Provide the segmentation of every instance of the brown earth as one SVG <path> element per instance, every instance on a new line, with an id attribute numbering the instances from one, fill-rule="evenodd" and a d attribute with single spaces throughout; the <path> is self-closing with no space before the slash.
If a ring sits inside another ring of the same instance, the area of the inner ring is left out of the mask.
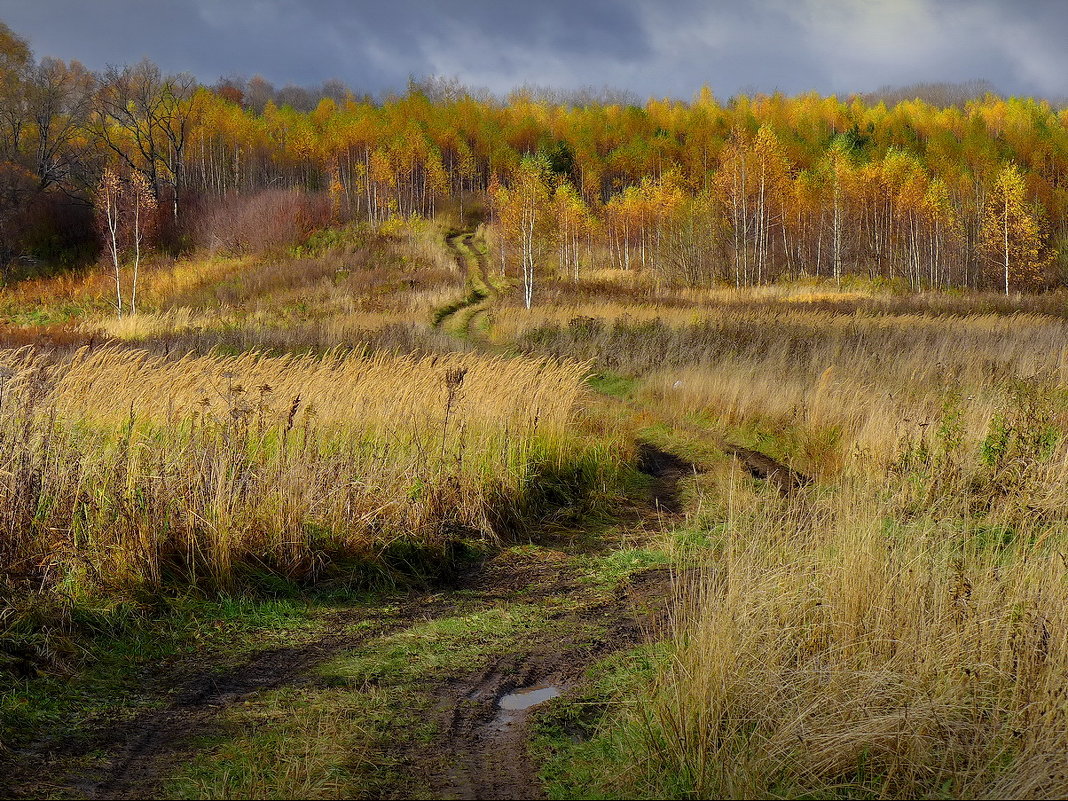
<path id="1" fill-rule="evenodd" d="M 724 452 L 733 455 L 752 476 L 765 481 L 779 489 L 784 494 L 791 494 L 811 483 L 812 479 L 808 476 L 796 471 L 761 452 L 728 443 L 724 443 L 721 447 Z"/>

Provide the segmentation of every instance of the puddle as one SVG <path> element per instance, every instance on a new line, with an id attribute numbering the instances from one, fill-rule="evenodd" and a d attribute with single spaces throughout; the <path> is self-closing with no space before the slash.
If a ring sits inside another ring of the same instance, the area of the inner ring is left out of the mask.
<path id="1" fill-rule="evenodd" d="M 561 695 L 561 690 L 553 685 L 537 685 L 532 687 L 519 689 L 503 696 L 498 700 L 498 705 L 502 710 L 513 711 L 522 711 Z"/>

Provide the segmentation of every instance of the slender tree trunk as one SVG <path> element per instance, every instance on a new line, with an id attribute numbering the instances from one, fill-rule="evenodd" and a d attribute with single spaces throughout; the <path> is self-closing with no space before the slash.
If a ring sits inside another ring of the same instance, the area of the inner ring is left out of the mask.
<path id="1" fill-rule="evenodd" d="M 118 317 L 123 315 L 123 301 L 121 285 L 121 277 L 120 264 L 117 241 L 118 223 L 118 208 L 117 199 L 113 200 L 109 197 L 107 201 L 107 225 L 109 233 L 109 241 L 116 288 L 116 305 Z"/>
<path id="2" fill-rule="evenodd" d="M 140 197 L 134 197 L 134 231 L 133 229 L 135 256 L 134 254 L 133 277 L 131 290 L 130 309 L 132 314 L 136 314 L 136 298 L 138 282 L 139 265 L 141 248 L 141 201 Z M 175 204 L 175 214 L 177 211 L 177 204 Z"/>
<path id="3" fill-rule="evenodd" d="M 842 275 L 841 242 L 841 223 L 840 190 L 837 172 L 834 179 L 833 198 L 833 238 L 832 242 L 833 252 L 833 272 L 835 280 L 840 284 Z"/>
<path id="4" fill-rule="evenodd" d="M 1005 295 L 1009 296 L 1009 282 L 1010 260 L 1008 230 L 1009 228 L 1009 202 L 1008 193 L 1006 190 L 1004 200 L 1003 240 L 1004 278 L 1004 285 Z"/>

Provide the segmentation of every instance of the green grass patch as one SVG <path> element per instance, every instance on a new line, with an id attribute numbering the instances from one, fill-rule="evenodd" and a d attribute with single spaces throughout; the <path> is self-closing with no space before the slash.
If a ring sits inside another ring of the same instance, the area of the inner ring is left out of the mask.
<path id="1" fill-rule="evenodd" d="M 590 376 L 587 380 L 588 384 L 595 391 L 622 400 L 628 400 L 633 396 L 639 382 L 637 379 L 628 377 L 609 371 L 605 371 Z"/>
<path id="2" fill-rule="evenodd" d="M 537 638 L 549 623 L 548 617 L 554 606 L 550 604 L 517 603 L 429 621 L 387 636 L 359 650 L 338 658 L 323 666 L 320 671 L 324 679 L 332 683 L 350 683 L 403 684 L 429 679 L 439 680 L 468 672 L 491 657 L 517 651 Z"/>
<path id="3" fill-rule="evenodd" d="M 667 645 L 648 645 L 615 654 L 588 667 L 585 684 L 576 692 L 547 704 L 534 715 L 531 751 L 541 768 L 540 774 L 547 797 L 553 799 L 661 798 L 678 796 L 679 790 L 669 776 L 660 776 L 654 784 L 645 773 L 657 770 L 649 761 L 645 704 L 659 665 L 668 657 Z"/>
<path id="4" fill-rule="evenodd" d="M 199 742 L 196 757 L 164 785 L 164 798 L 260 799 L 381 797 L 386 791 L 417 797 L 419 788 L 413 786 L 411 775 L 393 750 L 398 730 L 413 738 L 433 737 L 435 727 L 426 720 L 425 709 L 412 707 L 396 688 L 365 685 L 360 687 L 314 688 L 289 688 L 268 692 L 226 712 L 223 732 Z"/>
<path id="5" fill-rule="evenodd" d="M 604 555 L 581 558 L 576 562 L 583 574 L 584 581 L 597 589 L 614 588 L 633 575 L 652 568 L 667 566 L 671 561 L 669 555 L 662 550 L 654 548 L 624 548 L 612 551 Z"/>

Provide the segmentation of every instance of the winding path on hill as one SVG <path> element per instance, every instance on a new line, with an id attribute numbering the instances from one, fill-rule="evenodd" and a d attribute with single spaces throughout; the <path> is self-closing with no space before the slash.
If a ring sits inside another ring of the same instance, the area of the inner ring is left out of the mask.
<path id="1" fill-rule="evenodd" d="M 563 602 L 559 627 L 545 630 L 524 647 L 506 655 L 487 658 L 469 673 L 428 682 L 436 734 L 431 742 L 397 740 L 394 757 L 430 798 L 521 799 L 542 797 L 542 787 L 528 753 L 530 707 L 507 703 L 528 693 L 568 693 L 582 684 L 587 666 L 613 652 L 642 644 L 646 628 L 664 619 L 672 593 L 673 574 L 663 567 L 635 572 L 614 587 L 609 596 L 591 594 L 579 567 L 585 552 L 564 543 L 554 559 L 508 560 L 503 553 L 469 569 L 451 589 L 463 592 L 465 609 L 502 610 L 519 587 L 534 601 Z M 105 798 L 158 798 L 164 784 L 195 756 L 203 736 L 223 733 L 225 716 L 273 690 L 315 686 L 324 680 L 318 669 L 335 657 L 365 651 L 408 628 L 455 614 L 456 600 L 440 589 L 383 599 L 380 607 L 353 606 L 337 614 L 314 635 L 285 646 L 262 649 L 228 668 L 203 655 L 177 675 L 146 675 L 146 694 L 154 693 L 163 703 L 121 723 L 101 720 L 85 738 L 54 734 L 8 757 L 7 789 L 16 797 Z M 685 519 L 679 484 L 699 470 L 693 463 L 652 445 L 640 445 L 638 468 L 650 477 L 648 497 L 622 524 L 631 545 Z M 474 231 L 461 231 L 446 238 L 449 250 L 467 275 L 468 296 L 440 312 L 434 323 L 444 327 L 457 314 L 467 314 L 452 332 L 469 340 L 475 336 L 474 320 L 499 297 Z M 721 443 L 752 474 L 789 493 L 804 485 L 808 479 L 757 451 Z M 708 441 L 709 431 L 690 431 Z M 560 631 L 582 632 L 561 637 Z"/>
<path id="2" fill-rule="evenodd" d="M 502 278 L 493 278 L 488 261 L 485 243 L 479 228 L 450 233 L 445 236 L 446 248 L 466 278 L 464 296 L 436 310 L 433 317 L 434 327 L 443 327 L 464 340 L 473 341 L 478 338 L 478 321 L 490 312 L 508 285 Z"/>
<path id="3" fill-rule="evenodd" d="M 445 244 L 452 257 L 465 276 L 465 295 L 436 310 L 433 316 L 433 326 L 449 329 L 462 338 L 473 339 L 475 332 L 474 321 L 477 316 L 485 312 L 499 294 L 499 290 L 489 278 L 485 254 L 476 241 L 477 230 L 448 233 L 445 238 Z M 459 320 L 459 325 L 449 326 L 453 319 Z"/>

